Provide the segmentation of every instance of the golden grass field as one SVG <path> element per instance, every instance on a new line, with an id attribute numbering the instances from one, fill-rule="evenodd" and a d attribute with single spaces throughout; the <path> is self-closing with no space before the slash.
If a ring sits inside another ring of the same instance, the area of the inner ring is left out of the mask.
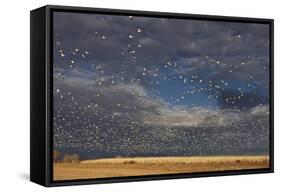
<path id="1" fill-rule="evenodd" d="M 166 174 L 185 173 L 232 170 L 251 169 L 269 168 L 269 156 L 208 156 L 204 157 L 145 157 L 123 158 L 97 159 L 98 160 L 85 160 L 78 163 L 54 163 L 54 169 L 53 171 L 54 181 L 64 180 L 83 179 L 105 178 L 112 177 L 133 176 Z"/>

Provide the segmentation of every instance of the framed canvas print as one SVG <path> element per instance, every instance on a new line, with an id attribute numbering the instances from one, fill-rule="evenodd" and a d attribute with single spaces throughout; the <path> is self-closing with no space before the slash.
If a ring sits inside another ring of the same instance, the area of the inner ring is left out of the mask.
<path id="1" fill-rule="evenodd" d="M 137 11 L 88 8 L 56 6 L 46 6 L 31 11 L 31 132 L 30 177 L 32 181 L 45 186 L 52 186 L 180 178 L 273 172 L 273 19 L 264 19 Z"/>

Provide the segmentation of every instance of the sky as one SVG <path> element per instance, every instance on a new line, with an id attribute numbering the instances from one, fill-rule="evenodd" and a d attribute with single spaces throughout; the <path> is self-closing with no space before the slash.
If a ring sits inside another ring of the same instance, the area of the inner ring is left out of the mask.
<path id="1" fill-rule="evenodd" d="M 210 155 L 238 155 L 269 154 L 269 25 L 263 24 L 165 18 L 59 12 L 54 12 L 53 23 L 53 62 L 54 70 L 53 111 L 54 148 L 64 152 L 80 154 L 84 159 L 120 156 L 187 156 Z"/>

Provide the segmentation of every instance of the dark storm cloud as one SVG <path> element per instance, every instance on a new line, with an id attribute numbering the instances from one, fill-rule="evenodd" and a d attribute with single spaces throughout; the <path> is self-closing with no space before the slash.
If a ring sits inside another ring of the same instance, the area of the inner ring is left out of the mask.
<path id="1" fill-rule="evenodd" d="M 256 90 L 249 92 L 245 92 L 242 94 L 243 96 L 241 97 L 241 91 L 236 90 L 232 89 L 221 90 L 221 96 L 218 100 L 218 103 L 221 108 L 233 108 L 234 105 L 232 103 L 234 100 L 235 106 L 239 109 L 246 109 L 254 107 L 260 105 L 267 105 L 268 103 L 268 99 L 266 96 L 260 95 L 260 93 Z"/>
<path id="2" fill-rule="evenodd" d="M 136 52 L 137 61 L 136 64 L 146 65 L 150 64 L 145 58 L 155 63 L 162 64 L 168 60 L 176 62 L 182 60 L 179 58 L 193 58 L 195 59 L 207 56 L 213 59 L 233 65 L 241 63 L 242 60 L 247 60 L 249 56 L 254 57 L 258 57 L 262 60 L 268 59 L 269 49 L 269 29 L 268 25 L 260 24 L 243 24 L 243 28 L 240 23 L 219 22 L 190 20 L 167 19 L 136 17 L 132 21 L 125 16 L 114 16 L 87 14 L 59 13 L 55 13 L 54 31 L 60 35 L 55 41 L 61 41 L 66 50 L 66 56 L 71 58 L 71 51 L 76 48 L 89 50 L 90 53 L 88 59 L 93 61 L 93 63 L 106 60 L 107 64 L 113 69 L 117 68 L 116 62 L 120 63 L 124 62 L 124 58 L 121 53 L 126 51 L 128 44 L 131 44 Z M 106 36 L 106 40 L 96 37 L 94 32 L 98 32 Z M 60 61 L 64 63 L 69 61 L 60 58 L 58 54 L 55 54 L 56 60 Z M 142 32 L 139 37 L 137 33 L 137 27 L 141 27 Z M 129 33 L 135 37 L 131 41 L 128 37 Z M 137 48 L 135 43 L 140 43 L 142 48 Z M 261 63 L 261 65 L 266 65 L 269 61 Z M 255 73 L 259 73 L 259 71 L 252 71 Z M 243 72 L 242 67 L 239 73 Z M 255 68 L 259 70 L 262 68 Z"/>

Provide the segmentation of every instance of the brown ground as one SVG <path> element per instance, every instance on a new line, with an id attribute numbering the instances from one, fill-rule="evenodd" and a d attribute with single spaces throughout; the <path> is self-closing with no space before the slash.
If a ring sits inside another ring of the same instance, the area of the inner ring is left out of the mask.
<path id="1" fill-rule="evenodd" d="M 54 181 L 62 180 L 87 179 L 129 176 L 152 175 L 182 173 L 202 172 L 211 171 L 237 170 L 246 169 L 250 169 L 269 168 L 269 156 L 214 156 L 210 157 L 147 157 L 125 158 L 114 158 L 108 159 L 88 160 L 77 163 L 54 163 Z"/>

